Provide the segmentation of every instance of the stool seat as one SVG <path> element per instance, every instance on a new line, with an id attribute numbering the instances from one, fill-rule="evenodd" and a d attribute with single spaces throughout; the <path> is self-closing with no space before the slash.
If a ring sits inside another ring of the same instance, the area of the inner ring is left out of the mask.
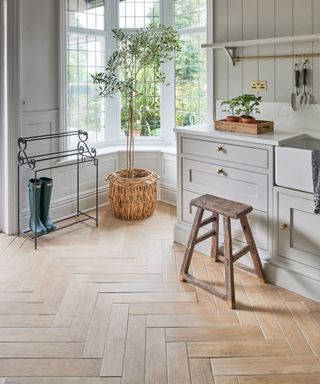
<path id="1" fill-rule="evenodd" d="M 255 273 L 262 282 L 265 282 L 265 277 L 257 248 L 255 243 L 247 216 L 253 209 L 251 206 L 239 202 L 228 200 L 207 194 L 194 199 L 189 203 L 197 208 L 187 246 L 180 272 L 180 280 L 188 282 L 198 286 L 227 301 L 230 308 L 235 308 L 235 289 L 233 264 L 244 255 L 250 252 L 254 268 L 253 270 L 245 266 L 245 269 Z M 223 262 L 225 267 L 225 271 L 226 291 L 224 292 L 214 287 L 213 285 L 196 278 L 189 273 L 189 269 L 195 246 L 199 243 L 211 238 L 211 256 L 215 262 Z M 246 240 L 247 244 L 234 253 L 232 245 L 231 219 L 239 220 Z M 223 252 L 219 253 L 219 215 L 223 216 L 224 242 L 224 247 Z M 212 229 L 199 235 L 200 229 L 212 224 Z M 203 219 L 204 211 L 209 211 L 213 214 L 207 218 Z"/>
<path id="2" fill-rule="evenodd" d="M 251 212 L 253 209 L 251 206 L 238 202 L 217 197 L 212 195 L 206 194 L 192 200 L 190 204 L 196 207 L 219 214 L 223 216 L 232 218 L 233 219 L 238 219 L 243 216 Z"/>

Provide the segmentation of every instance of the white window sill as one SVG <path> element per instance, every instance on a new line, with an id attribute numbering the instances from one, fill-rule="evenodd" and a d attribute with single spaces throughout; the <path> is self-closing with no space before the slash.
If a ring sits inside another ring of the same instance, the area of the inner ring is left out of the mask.
<path id="1" fill-rule="evenodd" d="M 167 154 L 171 155 L 176 156 L 177 151 L 175 146 L 151 146 L 153 145 L 143 146 L 140 145 L 135 147 L 135 153 L 155 153 L 155 152 L 163 154 Z M 115 145 L 111 146 L 101 147 L 96 149 L 97 153 L 97 158 L 109 155 L 122 153 L 126 152 L 126 146 L 122 145 Z M 58 162 L 59 164 L 63 164 L 70 163 L 76 160 L 77 158 L 76 156 L 72 156 Z"/>
<path id="2" fill-rule="evenodd" d="M 140 146 L 135 146 L 135 152 L 138 153 L 158 152 L 160 153 L 167 154 L 176 155 L 176 146 L 162 146 L 164 145 L 158 146 L 148 145 L 144 146 L 142 145 L 138 145 Z M 111 146 L 103 147 L 97 149 L 97 155 L 98 157 L 110 154 L 126 152 L 126 145 L 115 145 Z"/>

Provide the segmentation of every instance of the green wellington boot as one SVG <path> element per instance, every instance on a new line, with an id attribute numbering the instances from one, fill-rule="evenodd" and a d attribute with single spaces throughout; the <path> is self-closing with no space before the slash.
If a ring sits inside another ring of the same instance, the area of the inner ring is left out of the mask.
<path id="1" fill-rule="evenodd" d="M 55 230 L 56 226 L 52 221 L 49 216 L 50 203 L 51 199 L 52 189 L 53 183 L 53 179 L 45 177 L 40 177 L 39 179 L 41 182 L 41 191 L 40 214 L 40 218 L 42 222 L 46 228 L 47 232 L 51 232 Z"/>
<path id="2" fill-rule="evenodd" d="M 32 232 L 38 235 L 42 235 L 48 232 L 40 219 L 40 209 L 41 187 L 41 181 L 38 179 L 30 179 L 28 183 L 29 197 L 30 213 L 29 226 Z"/>

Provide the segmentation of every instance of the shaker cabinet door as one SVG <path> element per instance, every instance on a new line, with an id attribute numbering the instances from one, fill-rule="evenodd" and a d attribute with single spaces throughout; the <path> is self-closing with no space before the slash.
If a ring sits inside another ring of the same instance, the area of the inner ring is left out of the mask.
<path id="1" fill-rule="evenodd" d="M 304 197 L 284 192 L 278 192 L 277 197 L 278 213 L 277 217 L 278 249 L 278 255 L 286 259 L 289 259 L 314 268 L 320 269 L 320 216 L 314 214 L 314 204 L 312 199 L 312 195 Z"/>

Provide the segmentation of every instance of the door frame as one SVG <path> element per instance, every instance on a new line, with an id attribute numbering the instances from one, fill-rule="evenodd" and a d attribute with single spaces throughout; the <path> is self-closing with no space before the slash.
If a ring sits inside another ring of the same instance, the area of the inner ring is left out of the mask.
<path id="1" fill-rule="evenodd" d="M 20 112 L 20 0 L 0 0 L 1 14 L 4 17 L 1 20 L 0 44 L 2 53 L 0 67 L 0 83 L 2 91 L 0 98 L 1 117 L 0 132 L 1 145 L 0 166 L 1 187 L 0 196 L 0 208 L 1 217 L 0 222 L 2 231 L 10 235 L 17 233 L 17 140 L 19 136 L 21 115 Z"/>

